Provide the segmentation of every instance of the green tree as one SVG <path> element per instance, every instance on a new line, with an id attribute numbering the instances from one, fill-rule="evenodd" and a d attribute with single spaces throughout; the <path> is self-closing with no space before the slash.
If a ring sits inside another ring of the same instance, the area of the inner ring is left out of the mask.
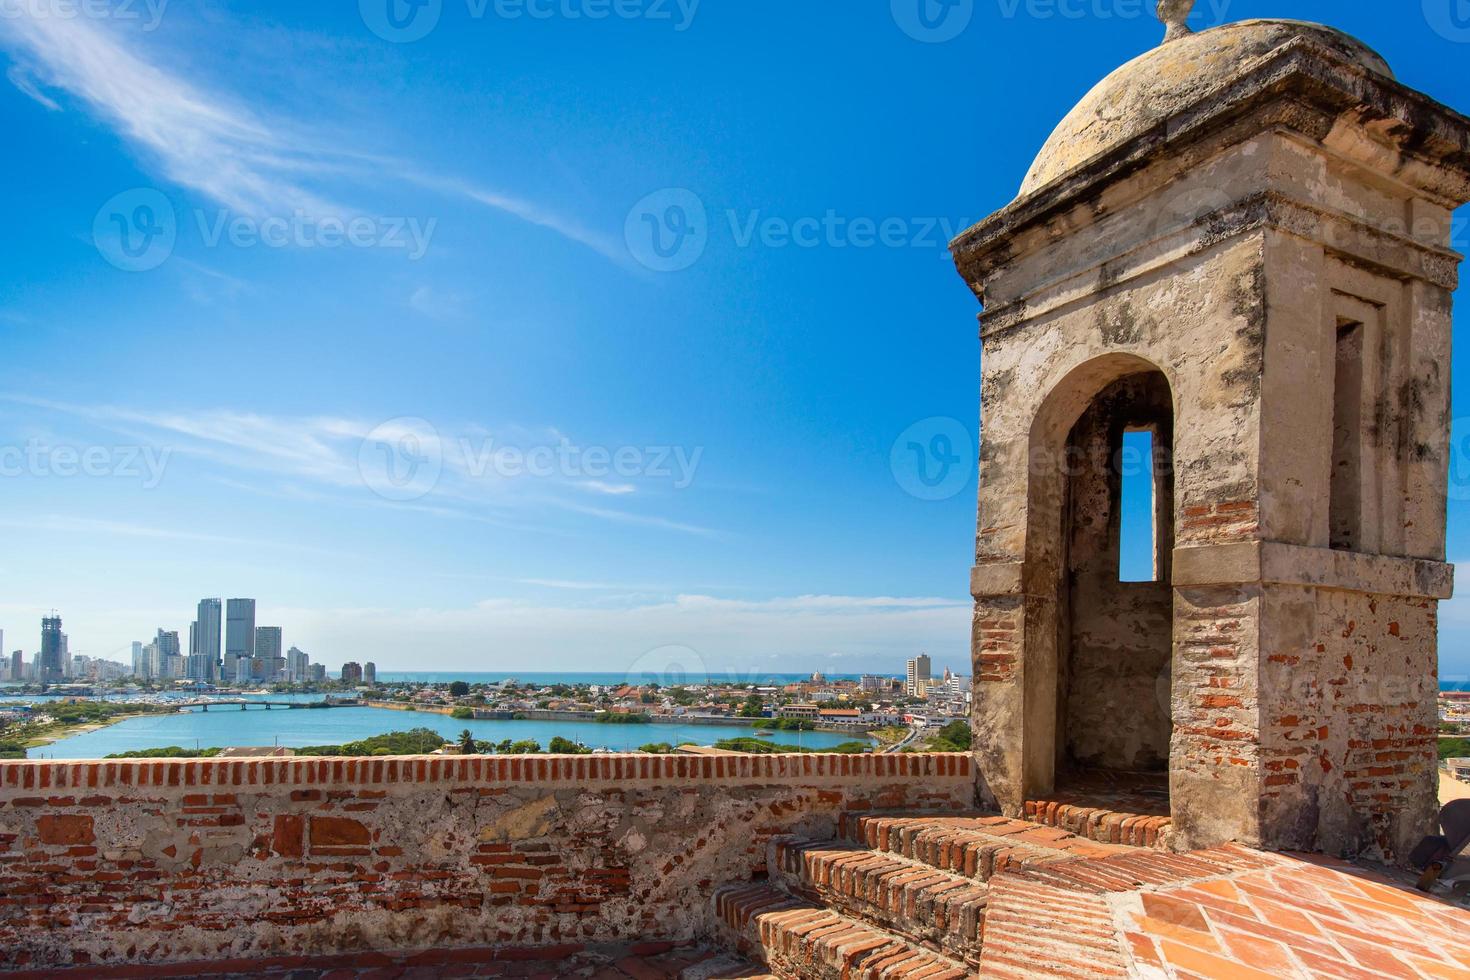
<path id="1" fill-rule="evenodd" d="M 474 718 L 474 709 L 462 706 L 454 708 L 451 713 L 451 717 L 457 720 L 469 720 Z"/>
<path id="2" fill-rule="evenodd" d="M 576 755 L 591 754 L 591 750 L 575 742 L 556 735 L 551 739 L 549 745 L 549 753 L 556 755 Z"/>
<path id="3" fill-rule="evenodd" d="M 470 690 L 468 683 L 461 681 L 455 681 L 450 684 L 449 689 L 450 695 L 454 697 L 463 697 L 468 695 Z"/>
<path id="4" fill-rule="evenodd" d="M 475 740 L 472 733 L 468 728 L 461 732 L 459 739 L 459 748 L 460 754 L 469 755 L 477 754 L 477 750 Z"/>
<path id="5" fill-rule="evenodd" d="M 762 698 L 757 694 L 751 694 L 746 699 L 739 712 L 740 717 L 753 718 L 758 718 L 763 717 L 764 711 L 764 703 Z"/>

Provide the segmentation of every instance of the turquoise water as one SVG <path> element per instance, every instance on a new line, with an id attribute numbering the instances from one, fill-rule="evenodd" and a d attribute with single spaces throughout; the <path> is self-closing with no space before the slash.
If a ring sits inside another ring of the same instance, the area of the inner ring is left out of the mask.
<path id="1" fill-rule="evenodd" d="M 658 724 L 640 725 L 603 725 L 592 722 L 530 721 L 468 721 L 437 714 L 370 708 L 343 708 L 304 710 L 213 707 L 209 710 L 130 718 L 109 727 L 71 737 L 29 752 L 30 758 L 93 759 L 120 752 L 171 746 L 190 748 L 281 745 L 291 747 L 343 743 L 393 731 L 429 728 L 453 740 L 468 727 L 480 741 L 536 740 L 545 748 L 554 735 L 582 742 L 589 747 L 628 751 L 650 742 L 713 744 L 720 739 L 756 735 L 750 727 Z M 828 748 L 860 736 L 821 732 L 778 732 L 770 741 L 812 748 Z"/>

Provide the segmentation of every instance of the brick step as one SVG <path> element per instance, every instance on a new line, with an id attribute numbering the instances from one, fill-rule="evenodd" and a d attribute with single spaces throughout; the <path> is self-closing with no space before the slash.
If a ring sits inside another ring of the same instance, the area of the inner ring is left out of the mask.
<path id="1" fill-rule="evenodd" d="M 773 866 L 785 890 L 926 948 L 974 963 L 978 961 L 988 891 L 984 882 L 937 869 L 931 865 L 846 842 L 787 839 L 773 843 Z"/>
<path id="2" fill-rule="evenodd" d="M 1172 849 L 1172 821 L 1168 816 L 1125 809 L 1117 809 L 1084 800 L 1051 799 L 1027 801 L 1024 808 L 1027 819 L 1039 824 L 1066 830 L 1094 841 L 1165 850 Z"/>
<path id="3" fill-rule="evenodd" d="M 1127 847 L 1093 841 L 1061 829 L 994 815 L 960 815 L 908 816 L 844 813 L 840 819 L 839 836 L 862 846 L 917 861 L 943 871 L 986 882 L 999 872 L 1082 858 L 1097 859 L 1128 852 Z"/>
<path id="4" fill-rule="evenodd" d="M 972 972 L 959 963 L 806 900 L 796 898 L 768 884 L 730 885 L 716 892 L 714 902 L 716 916 L 730 932 L 740 953 L 761 960 L 780 980 L 911 980 L 965 980 Z"/>

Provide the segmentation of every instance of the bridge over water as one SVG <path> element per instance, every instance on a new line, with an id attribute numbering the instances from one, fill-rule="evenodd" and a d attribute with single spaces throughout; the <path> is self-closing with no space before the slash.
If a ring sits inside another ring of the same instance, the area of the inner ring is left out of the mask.
<path id="1" fill-rule="evenodd" d="M 279 709 L 292 710 L 310 710 L 361 706 L 361 702 L 356 700 L 330 700 L 315 702 L 278 701 L 240 698 L 201 698 L 187 701 L 170 702 L 170 706 L 175 706 L 181 709 L 198 708 L 207 713 L 212 708 L 230 708 L 237 707 L 241 710 L 247 710 L 253 707 L 259 707 L 265 710 Z"/>

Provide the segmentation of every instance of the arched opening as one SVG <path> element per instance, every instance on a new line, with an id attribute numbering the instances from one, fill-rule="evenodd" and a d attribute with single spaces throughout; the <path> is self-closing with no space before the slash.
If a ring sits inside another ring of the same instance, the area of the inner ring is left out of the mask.
<path id="1" fill-rule="evenodd" d="M 1073 371 L 1048 397 L 1032 426 L 1026 590 L 1052 610 L 1028 627 L 1025 693 L 1028 734 L 1025 767 L 1028 798 L 1075 796 L 1126 798 L 1131 811 L 1167 815 L 1167 773 L 1172 732 L 1170 684 L 1173 645 L 1171 563 L 1174 541 L 1174 404 L 1169 380 L 1157 366 L 1136 356 L 1117 354 L 1093 360 Z"/>

